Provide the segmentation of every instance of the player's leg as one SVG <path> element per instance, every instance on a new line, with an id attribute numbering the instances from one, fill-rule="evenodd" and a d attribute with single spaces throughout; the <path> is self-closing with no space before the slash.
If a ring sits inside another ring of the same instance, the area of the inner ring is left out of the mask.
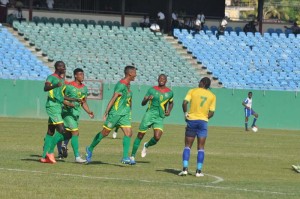
<path id="1" fill-rule="evenodd" d="M 80 163 L 85 163 L 86 161 L 86 160 L 81 158 L 79 151 L 79 133 L 78 129 L 76 130 L 72 130 L 71 146 L 72 146 L 74 154 L 75 160 L 75 162 Z"/>
<path id="2" fill-rule="evenodd" d="M 45 161 L 46 163 L 46 155 L 48 152 L 50 148 L 52 142 L 53 136 L 55 132 L 55 126 L 51 123 L 50 123 L 51 121 L 49 117 L 48 125 L 48 129 L 46 135 L 44 139 L 44 143 L 42 156 L 43 157 L 39 160 L 44 163 Z"/>
<path id="3" fill-rule="evenodd" d="M 124 164 L 131 164 L 135 164 L 135 162 L 133 163 L 133 162 L 131 163 L 130 159 L 128 155 L 130 147 L 130 145 L 132 134 L 132 130 L 131 126 L 125 125 L 127 126 L 122 126 L 122 125 L 120 126 L 124 134 L 123 141 L 123 156 L 121 162 Z"/>
<path id="4" fill-rule="evenodd" d="M 250 115 L 250 110 L 246 108 L 245 109 L 245 131 L 248 131 L 248 119 Z"/>
<path id="5" fill-rule="evenodd" d="M 121 127 L 117 126 L 114 131 L 112 135 L 112 138 L 115 139 L 117 138 L 119 128 Z"/>
<path id="6" fill-rule="evenodd" d="M 203 173 L 201 173 L 204 161 L 205 153 L 204 148 L 207 135 L 207 122 L 205 121 L 199 121 L 199 129 L 197 133 L 197 139 L 198 143 L 197 147 L 198 151 L 197 158 L 197 164 L 196 177 L 200 177 L 204 176 Z"/>
<path id="7" fill-rule="evenodd" d="M 183 169 L 178 175 L 182 176 L 186 176 L 188 174 L 188 170 L 190 155 L 190 151 L 193 144 L 195 138 L 197 134 L 197 132 L 195 129 L 195 122 L 190 120 L 187 120 L 187 125 L 185 135 L 185 147 L 183 151 L 182 158 L 182 163 Z"/>
<path id="8" fill-rule="evenodd" d="M 137 135 L 137 136 L 134 141 L 131 154 L 131 159 L 134 159 L 136 155 L 136 153 L 140 145 L 141 141 L 143 138 L 146 132 L 147 131 L 142 131 L 140 130 Z"/>
<path id="9" fill-rule="evenodd" d="M 257 117 L 258 119 L 258 114 L 252 109 L 251 108 L 251 113 L 254 117 L 253 122 L 251 126 L 252 127 L 254 127 L 256 125 Z"/>
<path id="10" fill-rule="evenodd" d="M 150 126 L 152 125 L 150 114 L 146 112 L 144 115 L 142 120 L 139 126 L 139 131 L 137 136 L 134 141 L 133 147 L 132 149 L 131 158 L 134 159 L 137 151 L 140 145 L 141 141 L 143 138 L 149 127 Z"/>
<path id="11" fill-rule="evenodd" d="M 158 128 L 154 128 L 154 135 L 149 141 L 144 143 L 144 145 L 143 149 L 141 153 L 141 157 L 145 157 L 147 154 L 147 149 L 151 146 L 156 145 L 157 143 L 160 139 L 163 133 L 162 129 Z"/>

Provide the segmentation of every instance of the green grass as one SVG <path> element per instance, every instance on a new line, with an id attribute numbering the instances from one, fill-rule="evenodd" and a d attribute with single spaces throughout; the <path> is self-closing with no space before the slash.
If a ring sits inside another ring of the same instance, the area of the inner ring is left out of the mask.
<path id="1" fill-rule="evenodd" d="M 299 153 L 300 132 L 294 131 L 260 129 L 257 133 L 246 133 L 242 128 L 224 128 L 210 127 L 205 150 L 205 161 L 203 171 L 205 175 L 202 179 L 194 176 L 196 164 L 196 144 L 192 149 L 190 164 L 190 175 L 183 177 L 177 176 L 181 167 L 181 158 L 184 145 L 184 126 L 178 125 L 165 125 L 165 133 L 157 145 L 149 148 L 147 156 L 142 159 L 139 155 L 142 147 L 138 148 L 137 165 L 133 166 L 119 164 L 122 153 L 122 133 L 120 132 L 117 139 L 112 139 L 110 135 L 101 142 L 95 149 L 92 163 L 88 165 L 75 164 L 70 145 L 68 158 L 53 165 L 38 163 L 42 151 L 43 139 L 46 131 L 47 120 L 4 118 L 0 118 L 0 149 L 1 153 L 0 172 L 0 198 L 145 198 L 220 198 L 224 199 L 245 198 L 300 198 L 299 184 L 300 176 L 291 169 L 291 165 L 300 160 Z M 89 144 L 95 135 L 102 127 L 102 122 L 81 121 L 80 126 L 80 150 L 83 155 L 85 146 Z M 154 135 L 149 129 L 142 142 L 147 141 Z M 136 136 L 138 124 L 133 123 L 134 137 Z"/>

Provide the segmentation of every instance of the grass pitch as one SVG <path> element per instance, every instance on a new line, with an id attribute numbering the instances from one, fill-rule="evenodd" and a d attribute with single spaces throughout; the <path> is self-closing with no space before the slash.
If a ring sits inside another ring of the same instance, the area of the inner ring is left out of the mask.
<path id="1" fill-rule="evenodd" d="M 203 198 L 207 199 L 212 198 L 232 199 L 237 198 L 300 198 L 300 191 L 299 187 L 300 175 L 291 169 L 291 165 L 300 162 L 299 147 L 300 133 L 295 131 L 259 129 L 258 133 L 246 132 L 242 128 L 224 128 L 210 127 L 205 150 L 204 177 L 200 178 L 195 178 L 196 160 L 197 152 L 196 145 L 192 148 L 189 171 L 190 175 L 183 177 L 176 176 L 181 169 L 181 158 L 184 145 L 184 126 L 178 125 L 165 125 L 165 133 L 157 145 L 149 148 L 146 158 L 139 157 L 142 147 L 141 143 L 136 159 L 137 165 L 132 166 L 120 164 L 122 153 L 122 132 L 119 132 L 117 139 L 112 139 L 111 134 L 96 147 L 93 154 L 93 162 L 87 166 L 74 163 L 74 157 L 70 144 L 68 158 L 54 165 L 38 163 L 42 151 L 43 139 L 47 126 L 47 120 L 8 118 L 0 118 L 0 132 L 1 136 L 0 143 L 1 158 L 0 167 L 0 198 L 120 198 Z M 103 122 L 81 121 L 80 126 L 80 151 L 84 155 L 85 146 L 91 142 L 95 135 L 101 128 Z M 150 129 L 145 136 L 142 143 L 149 140 L 154 133 Z M 131 145 L 137 133 L 138 124 L 133 124 L 134 134 Z"/>

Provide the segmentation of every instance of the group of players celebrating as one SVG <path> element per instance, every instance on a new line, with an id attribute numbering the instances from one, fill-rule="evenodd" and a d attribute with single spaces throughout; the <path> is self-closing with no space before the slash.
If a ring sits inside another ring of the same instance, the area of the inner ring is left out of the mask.
<path id="1" fill-rule="evenodd" d="M 153 128 L 153 136 L 149 141 L 144 143 L 141 153 L 141 157 L 145 157 L 147 153 L 148 148 L 158 143 L 163 133 L 163 121 L 165 117 L 170 115 L 173 107 L 173 91 L 166 86 L 167 78 L 165 74 L 158 75 L 158 85 L 149 88 L 145 96 L 142 101 L 142 106 L 149 105 L 140 124 L 138 134 L 134 141 L 130 157 L 129 152 L 132 134 L 131 121 L 132 92 L 130 89 L 130 82 L 135 80 L 137 69 L 133 66 L 126 66 L 124 70 L 124 78 L 119 81 L 115 86 L 114 93 L 107 106 L 103 116 L 104 123 L 102 131 L 96 134 L 90 145 L 86 147 L 86 159 L 80 158 L 78 137 L 79 135 L 78 122 L 82 107 L 92 119 L 95 115 L 89 108 L 87 101 L 88 88 L 83 84 L 84 78 L 84 72 L 81 68 L 74 69 L 74 81 L 70 82 L 65 82 L 64 78 L 66 69 L 64 62 L 59 61 L 55 63 L 55 72 L 47 78 L 44 89 L 48 94 L 46 106 L 46 110 L 49 117 L 48 124 L 48 130 L 44 140 L 44 145 L 42 157 L 39 162 L 46 163 L 56 163 L 54 155 L 54 149 L 56 145 L 60 146 L 62 141 L 70 139 L 75 158 L 75 162 L 80 163 L 91 163 L 94 149 L 114 128 L 121 128 L 124 134 L 123 139 L 123 155 L 120 163 L 131 165 L 136 165 L 135 157 L 141 142 L 148 128 Z M 196 136 L 198 141 L 197 150 L 198 148 L 196 177 L 204 176 L 202 172 L 202 168 L 204 160 L 204 147 L 207 135 L 207 127 L 208 119 L 214 115 L 216 100 L 215 96 L 209 89 L 211 82 L 209 78 L 205 77 L 200 80 L 198 87 L 190 90 L 187 94 L 182 105 L 184 115 L 187 125 L 185 135 L 185 145 L 182 157 L 183 170 L 177 175 L 184 176 L 188 175 L 188 170 L 190 154 L 190 150 Z M 66 146 L 63 146 L 59 156 L 66 156 Z M 190 107 L 188 112 L 188 105 L 190 102 Z"/>

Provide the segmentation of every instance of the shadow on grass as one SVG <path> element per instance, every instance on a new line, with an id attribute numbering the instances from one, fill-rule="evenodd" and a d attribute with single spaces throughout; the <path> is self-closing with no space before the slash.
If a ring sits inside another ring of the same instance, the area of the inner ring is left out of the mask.
<path id="1" fill-rule="evenodd" d="M 171 169 L 167 168 L 168 169 L 159 170 L 157 170 L 155 171 L 168 173 L 175 175 L 179 175 L 177 174 L 181 171 L 176 169 Z"/>
<path id="2" fill-rule="evenodd" d="M 129 165 L 118 163 L 120 164 L 114 163 L 110 163 L 99 161 L 93 161 L 89 163 L 84 164 L 87 165 L 108 165 L 120 167 L 125 167 Z"/>

